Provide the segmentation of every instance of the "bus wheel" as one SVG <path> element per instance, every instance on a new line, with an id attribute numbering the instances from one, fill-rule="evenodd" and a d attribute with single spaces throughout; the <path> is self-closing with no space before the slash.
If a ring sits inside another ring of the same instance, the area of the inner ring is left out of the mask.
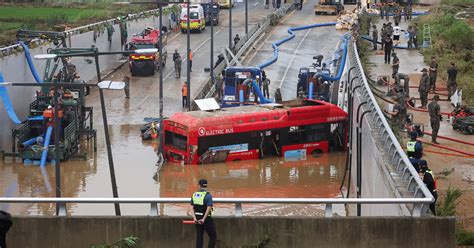
<path id="1" fill-rule="evenodd" d="M 232 162 L 239 162 L 243 160 L 237 158 L 237 159 L 232 160 Z"/>

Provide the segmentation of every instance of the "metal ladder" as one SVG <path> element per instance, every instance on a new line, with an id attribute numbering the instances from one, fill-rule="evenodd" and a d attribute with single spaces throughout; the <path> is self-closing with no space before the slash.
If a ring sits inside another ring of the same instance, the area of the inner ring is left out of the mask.
<path id="1" fill-rule="evenodd" d="M 431 48 L 432 42 L 430 28 L 429 24 L 424 24 L 423 31 L 423 50 Z"/>

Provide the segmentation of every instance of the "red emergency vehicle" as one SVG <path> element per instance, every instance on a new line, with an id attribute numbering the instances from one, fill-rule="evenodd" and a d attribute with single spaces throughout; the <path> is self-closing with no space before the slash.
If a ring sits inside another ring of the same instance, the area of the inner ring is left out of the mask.
<path id="1" fill-rule="evenodd" d="M 167 54 L 166 46 L 167 42 L 167 34 L 164 32 L 162 42 L 163 42 L 162 55 L 157 52 L 153 52 L 141 54 L 130 54 L 129 59 L 129 65 L 132 76 L 143 76 L 154 75 L 156 70 L 157 72 L 160 66 L 165 66 L 166 62 Z M 130 43 L 128 43 L 127 48 L 129 50 L 159 49 L 159 41 L 160 31 L 157 29 L 146 28 L 143 32 L 133 36 Z"/>
<path id="2" fill-rule="evenodd" d="M 315 100 L 294 100 L 276 104 L 253 105 L 221 109 L 214 111 L 196 111 L 175 113 L 168 119 L 164 120 L 165 155 L 169 161 L 182 162 L 189 164 L 197 164 L 262 158 L 269 156 L 290 157 L 301 156 L 333 150 L 344 150 L 347 142 L 347 113 L 335 105 L 326 102 Z"/>

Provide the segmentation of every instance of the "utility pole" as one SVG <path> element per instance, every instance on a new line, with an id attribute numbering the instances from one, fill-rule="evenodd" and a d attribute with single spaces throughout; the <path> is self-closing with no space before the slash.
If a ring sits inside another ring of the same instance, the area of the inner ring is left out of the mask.
<path id="1" fill-rule="evenodd" d="M 162 55 L 163 47 L 163 42 L 162 38 L 163 34 L 162 27 L 163 27 L 162 22 L 162 13 L 163 15 L 162 6 L 162 2 L 160 2 L 159 5 L 159 28 L 160 32 L 159 41 L 159 54 L 160 58 L 159 63 L 159 96 L 159 116 L 160 120 L 159 133 L 159 147 L 158 151 L 163 157 L 164 147 L 163 126 L 163 63 L 163 53 Z"/>
<path id="2" fill-rule="evenodd" d="M 186 80 L 187 88 L 187 107 L 189 112 L 191 109 L 190 98 L 191 100 L 190 93 L 191 95 L 190 84 L 190 79 L 191 75 L 190 71 L 191 67 L 190 60 L 190 51 L 191 53 L 190 46 L 190 0 L 187 0 L 187 82 Z"/>
<path id="3" fill-rule="evenodd" d="M 248 35 L 248 0 L 244 0 L 245 2 L 245 34 Z"/>
<path id="4" fill-rule="evenodd" d="M 229 44 L 228 42 L 229 46 L 229 49 L 232 50 L 232 43 L 233 45 L 232 36 L 232 6 L 233 0 L 228 0 L 230 1 L 229 10 Z"/>

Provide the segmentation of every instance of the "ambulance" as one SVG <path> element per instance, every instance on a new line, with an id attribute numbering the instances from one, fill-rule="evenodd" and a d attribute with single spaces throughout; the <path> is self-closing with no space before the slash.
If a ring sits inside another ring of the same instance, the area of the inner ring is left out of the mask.
<path id="1" fill-rule="evenodd" d="M 191 4 L 190 7 L 189 12 L 190 14 L 189 19 L 190 21 L 189 25 L 190 31 L 196 31 L 200 33 L 201 31 L 205 29 L 206 25 L 205 17 L 203 7 L 199 4 Z M 180 24 L 181 30 L 183 33 L 187 32 L 187 5 L 183 3 L 180 18 Z"/>

